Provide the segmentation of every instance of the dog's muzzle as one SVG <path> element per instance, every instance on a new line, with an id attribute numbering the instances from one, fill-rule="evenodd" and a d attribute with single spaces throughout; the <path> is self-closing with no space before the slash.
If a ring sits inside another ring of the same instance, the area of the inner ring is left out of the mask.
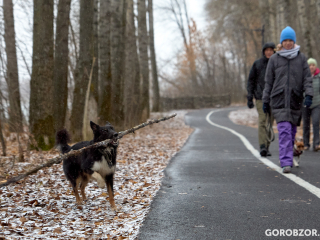
<path id="1" fill-rule="evenodd" d="M 112 139 L 112 141 L 110 141 L 110 143 L 113 147 L 117 147 L 119 144 L 119 139 Z"/>

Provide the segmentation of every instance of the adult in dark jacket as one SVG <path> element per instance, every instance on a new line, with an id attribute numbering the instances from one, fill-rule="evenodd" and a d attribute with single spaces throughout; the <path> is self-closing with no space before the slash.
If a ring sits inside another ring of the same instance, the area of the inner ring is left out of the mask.
<path id="1" fill-rule="evenodd" d="M 308 61 L 309 67 L 312 77 L 313 94 L 312 105 L 309 107 L 303 107 L 302 111 L 303 127 L 303 138 L 305 149 L 306 150 L 310 148 L 310 121 L 312 118 L 313 134 L 313 151 L 317 151 L 320 150 L 320 145 L 319 147 L 320 141 L 319 134 L 320 112 L 320 71 L 318 67 L 317 69 L 317 63 L 316 59 L 310 58 Z"/>
<path id="2" fill-rule="evenodd" d="M 247 104 L 249 108 L 254 108 L 253 98 L 255 98 L 256 106 L 258 113 L 259 118 L 258 123 L 258 131 L 260 151 L 260 155 L 263 157 L 267 156 L 271 156 L 269 149 L 270 142 L 268 139 L 268 135 L 266 127 L 266 115 L 263 111 L 262 97 L 265 83 L 265 74 L 269 59 L 273 55 L 275 51 L 275 45 L 272 41 L 268 43 L 264 44 L 262 51 L 263 55 L 260 59 L 256 60 L 251 68 L 248 80 L 247 89 L 248 93 L 247 98 L 248 101 Z M 273 118 L 271 114 L 271 120 L 273 123 Z"/>
<path id="3" fill-rule="evenodd" d="M 287 27 L 281 32 L 280 41 L 282 48 L 270 58 L 266 72 L 265 81 L 265 88 L 263 92 L 263 109 L 266 113 L 271 108 L 275 119 L 276 119 L 279 136 L 279 156 L 281 165 L 284 173 L 290 173 L 293 162 L 293 150 L 296 131 L 297 128 L 300 124 L 302 103 L 304 98 L 303 93 L 306 95 L 304 105 L 310 107 L 312 103 L 313 90 L 312 85 L 312 81 L 310 72 L 306 57 L 300 52 L 300 46 L 296 45 L 296 35 L 294 30 L 290 27 Z"/>

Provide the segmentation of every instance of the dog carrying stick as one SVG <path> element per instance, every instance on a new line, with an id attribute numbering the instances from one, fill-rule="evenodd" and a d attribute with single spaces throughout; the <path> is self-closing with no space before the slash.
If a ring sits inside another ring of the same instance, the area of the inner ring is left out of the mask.
<path id="1" fill-rule="evenodd" d="M 50 167 L 54 164 L 59 164 L 65 159 L 66 159 L 71 156 L 79 154 L 85 150 L 87 149 L 91 149 L 101 147 L 107 147 L 109 143 L 117 140 L 128 134 L 133 133 L 137 130 L 138 130 L 154 123 L 159 123 L 159 122 L 168 120 L 176 116 L 177 115 L 176 113 L 172 114 L 172 115 L 158 119 L 151 120 L 141 124 L 132 128 L 119 133 L 118 137 L 114 139 L 110 139 L 96 143 L 87 147 L 83 148 L 79 150 L 75 150 L 70 152 L 51 159 L 47 162 L 38 166 L 31 170 L 25 173 L 9 179 L 5 182 L 1 184 L 0 183 L 0 188 L 4 187 L 17 182 L 28 176 L 37 172 L 41 169 L 46 167 Z"/>

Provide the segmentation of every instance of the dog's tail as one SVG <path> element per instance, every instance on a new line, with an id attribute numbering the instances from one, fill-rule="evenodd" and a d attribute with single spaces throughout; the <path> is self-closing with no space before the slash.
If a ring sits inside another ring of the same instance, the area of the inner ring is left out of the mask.
<path id="1" fill-rule="evenodd" d="M 68 152 L 72 149 L 71 148 L 68 144 L 69 141 L 70 143 L 70 136 L 67 130 L 66 129 L 62 129 L 56 133 L 56 148 L 63 154 Z"/>

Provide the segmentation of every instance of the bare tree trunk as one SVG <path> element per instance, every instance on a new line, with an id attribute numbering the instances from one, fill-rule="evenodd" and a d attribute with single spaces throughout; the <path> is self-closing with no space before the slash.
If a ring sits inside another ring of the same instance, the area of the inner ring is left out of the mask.
<path id="1" fill-rule="evenodd" d="M 304 0 L 297 0 L 298 8 L 298 15 L 302 32 L 303 36 L 303 43 L 304 51 L 308 58 L 311 57 L 312 57 L 311 45 L 310 32 L 310 27 L 307 21 L 306 13 L 306 9 Z"/>
<path id="2" fill-rule="evenodd" d="M 246 31 L 251 35 L 251 38 L 254 44 L 255 48 L 255 52 L 256 58 L 260 58 L 262 53 L 261 52 L 262 47 L 260 42 L 258 43 L 255 36 L 254 32 L 251 30 Z M 246 18 L 247 25 L 248 24 L 249 26 L 249 23 Z"/>
<path id="3" fill-rule="evenodd" d="M 111 61 L 112 83 L 111 105 L 112 119 L 112 123 L 116 128 L 122 128 L 124 123 L 124 104 L 123 100 L 124 96 L 124 80 L 125 58 L 125 51 L 124 53 L 125 45 L 125 36 L 126 18 L 126 14 L 127 0 L 112 0 L 112 6 L 111 27 Z"/>
<path id="4" fill-rule="evenodd" d="M 292 26 L 293 20 L 292 22 L 292 18 L 295 17 L 291 14 L 293 13 L 292 8 L 291 0 L 283 0 L 283 5 L 284 11 L 283 9 L 284 21 L 284 27 L 288 26 Z"/>
<path id="5" fill-rule="evenodd" d="M 312 53 L 312 57 L 316 59 L 319 63 L 320 59 L 320 55 L 316 53 L 320 53 L 320 47 L 318 43 L 319 43 L 320 39 L 320 30 L 319 28 L 320 18 L 318 18 L 317 7 L 316 0 L 313 0 L 309 1 L 305 0 L 306 10 L 307 21 L 309 26 L 310 34 L 310 44 Z"/>
<path id="6" fill-rule="evenodd" d="M 60 130 L 64 127 L 67 109 L 68 89 L 68 60 L 69 54 L 68 41 L 70 14 L 70 6 L 71 0 L 59 0 L 58 9 L 58 13 L 56 27 L 55 51 L 54 66 L 53 82 L 54 88 L 54 109 L 55 127 L 54 125 L 56 131 Z"/>
<path id="7" fill-rule="evenodd" d="M 15 32 L 14 22 L 13 5 L 12 0 L 3 0 L 3 11 L 5 27 L 5 33 L 4 37 L 6 46 L 7 62 L 7 81 L 8 87 L 9 101 L 10 107 L 8 112 L 9 114 L 10 131 L 17 132 L 23 131 L 22 116 L 20 97 L 19 82 L 17 59 L 16 49 Z"/>
<path id="8" fill-rule="evenodd" d="M 99 33 L 99 66 L 100 70 L 99 75 L 100 73 L 99 79 L 100 79 L 99 83 L 100 87 L 99 100 L 99 110 L 100 124 L 104 124 L 107 121 L 111 121 L 111 98 L 112 86 L 111 67 L 111 63 L 110 59 L 111 55 L 111 44 L 110 39 L 111 31 L 110 33 L 111 15 L 111 0 L 104 0 L 100 2 L 100 10 Z"/>
<path id="9" fill-rule="evenodd" d="M 139 122 L 141 117 L 140 94 L 140 77 L 139 60 L 137 52 L 137 45 L 136 30 L 134 20 L 134 0 L 128 0 L 127 18 L 126 35 L 126 62 L 124 92 L 124 99 L 125 123 L 125 127 L 128 128 L 133 126 Z"/>
<path id="10" fill-rule="evenodd" d="M 3 135 L 3 131 L 2 131 L 3 129 L 2 124 L 2 120 L 0 115 L 0 137 L 2 149 L 2 156 L 6 156 L 6 145 L 5 140 Z"/>
<path id="11" fill-rule="evenodd" d="M 277 30 L 279 30 L 278 33 L 278 39 L 280 39 L 280 31 L 281 33 L 282 29 L 284 29 L 286 25 L 284 13 L 285 9 L 285 4 L 286 0 L 279 0 L 278 5 L 276 8 L 277 10 L 277 22 L 280 29 Z"/>
<path id="12" fill-rule="evenodd" d="M 80 43 L 79 60 L 77 64 L 78 69 L 75 78 L 75 87 L 73 97 L 73 103 L 71 117 L 71 129 L 72 137 L 73 141 L 81 141 L 83 136 L 82 135 L 83 119 L 85 100 L 85 96 L 88 85 L 89 79 L 90 70 L 92 66 L 93 54 L 93 28 L 94 0 L 81 0 L 80 5 Z"/>
<path id="13" fill-rule="evenodd" d="M 223 91 L 225 94 L 229 94 L 230 93 L 229 91 L 228 80 L 227 63 L 226 63 L 227 61 L 225 56 L 221 54 L 220 53 L 220 57 L 219 55 L 222 64 L 223 70 Z"/>
<path id="14" fill-rule="evenodd" d="M 153 12 L 153 0 L 148 0 L 149 23 L 149 40 L 150 56 L 152 73 L 152 77 L 153 97 L 153 104 L 152 111 L 157 112 L 160 110 L 160 92 L 158 78 L 158 72 L 157 67 L 155 50 L 154 41 L 154 33 Z"/>
<path id="15" fill-rule="evenodd" d="M 315 40 L 315 43 L 317 51 L 318 55 L 317 53 L 314 57 L 318 60 L 316 61 L 320 62 L 320 44 L 319 46 L 320 40 L 320 27 L 319 29 L 320 23 L 320 0 L 315 0 L 314 3 L 314 10 L 313 21 L 315 21 L 316 22 L 312 24 L 313 29 L 312 30 L 312 31 L 314 35 L 313 39 Z"/>
<path id="16" fill-rule="evenodd" d="M 269 10 L 269 1 L 263 0 L 259 0 L 260 10 L 261 11 L 262 23 L 263 24 L 265 28 L 264 37 L 265 42 L 268 42 L 273 41 L 271 31 L 272 33 L 271 24 L 271 20 L 270 18 L 272 17 Z"/>
<path id="17" fill-rule="evenodd" d="M 320 23 L 320 0 L 316 0 L 316 4 L 315 2 L 316 6 L 317 12 L 318 23 Z"/>
<path id="18" fill-rule="evenodd" d="M 39 0 L 34 2 L 34 17 L 33 40 L 32 74 L 30 85 L 30 131 L 34 136 L 37 143 L 37 146 L 43 150 L 48 150 L 54 146 L 54 132 L 53 103 L 53 67 L 54 63 L 53 48 L 53 0 Z"/>
<path id="19" fill-rule="evenodd" d="M 248 58 L 248 52 L 247 41 L 246 36 L 244 32 L 242 32 L 242 46 L 244 46 L 243 63 L 243 71 L 245 79 L 246 83 L 245 81 L 245 86 L 247 86 L 248 74 L 247 62 Z"/>
<path id="20" fill-rule="evenodd" d="M 143 108 L 142 109 L 142 119 L 145 120 L 149 117 L 150 113 L 149 100 L 149 73 L 148 50 L 148 38 L 146 22 L 146 0 L 138 0 L 138 30 L 139 48 L 140 64 L 142 79 L 142 100 L 141 98 Z"/>
<path id="21" fill-rule="evenodd" d="M 196 67 L 194 53 L 191 41 L 190 30 L 189 33 L 189 43 L 187 37 L 187 36 L 185 32 L 184 23 L 182 13 L 182 8 L 178 0 L 171 0 L 171 6 L 170 10 L 173 14 L 176 22 L 178 26 L 180 32 L 183 39 L 183 42 L 185 47 L 186 53 L 188 60 L 188 65 L 190 73 L 190 82 L 192 95 L 198 93 L 199 87 L 198 81 L 197 80 Z M 184 7 L 186 14 L 184 15 L 188 16 L 186 7 L 185 0 L 183 0 L 184 6 Z M 190 28 L 190 25 L 188 25 L 188 28 Z"/>
<path id="22" fill-rule="evenodd" d="M 270 23 L 270 29 L 271 41 L 277 43 L 278 41 L 277 37 L 278 29 L 278 25 L 276 23 L 276 7 L 274 3 L 274 0 L 268 0 L 269 4 L 269 9 L 270 17 L 269 15 Z"/>
<path id="23" fill-rule="evenodd" d="M 98 52 L 99 47 L 98 36 L 98 28 L 99 8 L 99 2 L 100 0 L 94 0 L 94 6 L 93 25 L 93 55 L 98 61 L 99 50 Z M 99 101 L 99 65 L 97 60 L 95 64 L 93 67 L 92 82 L 91 93 L 97 104 Z M 106 0 L 101 0 L 103 1 L 105 1 Z"/>

